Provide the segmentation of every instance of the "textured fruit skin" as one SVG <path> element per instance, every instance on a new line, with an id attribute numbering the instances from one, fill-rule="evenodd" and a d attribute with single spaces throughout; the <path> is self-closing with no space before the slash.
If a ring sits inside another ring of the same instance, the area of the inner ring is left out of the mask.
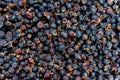
<path id="1" fill-rule="evenodd" d="M 120 0 L 0 0 L 0 80 L 120 80 L 120 22 Z"/>

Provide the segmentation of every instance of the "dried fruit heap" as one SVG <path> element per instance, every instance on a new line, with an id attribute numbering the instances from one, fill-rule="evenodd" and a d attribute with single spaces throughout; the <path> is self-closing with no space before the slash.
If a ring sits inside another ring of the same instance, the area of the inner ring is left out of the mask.
<path id="1" fill-rule="evenodd" d="M 57 80 L 120 80 L 120 0 L 0 0 L 0 80 Z"/>

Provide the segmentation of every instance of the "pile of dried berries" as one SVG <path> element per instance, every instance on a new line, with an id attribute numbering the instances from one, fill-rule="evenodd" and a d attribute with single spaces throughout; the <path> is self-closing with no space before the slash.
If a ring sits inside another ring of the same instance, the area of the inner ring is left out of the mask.
<path id="1" fill-rule="evenodd" d="M 120 0 L 0 0 L 0 80 L 120 80 Z"/>

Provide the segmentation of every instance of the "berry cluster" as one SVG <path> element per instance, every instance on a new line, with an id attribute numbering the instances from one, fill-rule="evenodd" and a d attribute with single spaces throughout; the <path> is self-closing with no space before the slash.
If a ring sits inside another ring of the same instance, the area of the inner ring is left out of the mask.
<path id="1" fill-rule="evenodd" d="M 0 0 L 0 80 L 120 80 L 120 0 Z"/>

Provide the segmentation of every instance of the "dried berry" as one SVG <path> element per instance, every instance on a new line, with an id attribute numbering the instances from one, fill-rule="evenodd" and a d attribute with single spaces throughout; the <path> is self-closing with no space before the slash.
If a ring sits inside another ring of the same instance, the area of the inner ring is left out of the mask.
<path id="1" fill-rule="evenodd" d="M 5 36 L 5 32 L 0 30 L 0 38 L 3 38 Z"/>
<path id="2" fill-rule="evenodd" d="M 23 51 L 19 48 L 15 50 L 16 55 L 17 54 L 21 54 L 22 52 Z"/>
<path id="3" fill-rule="evenodd" d="M 0 58 L 0 80 L 120 80 L 120 58 L 119 60 L 120 54 L 120 25 L 120 0 L 4 0 L 0 1 Z"/>

